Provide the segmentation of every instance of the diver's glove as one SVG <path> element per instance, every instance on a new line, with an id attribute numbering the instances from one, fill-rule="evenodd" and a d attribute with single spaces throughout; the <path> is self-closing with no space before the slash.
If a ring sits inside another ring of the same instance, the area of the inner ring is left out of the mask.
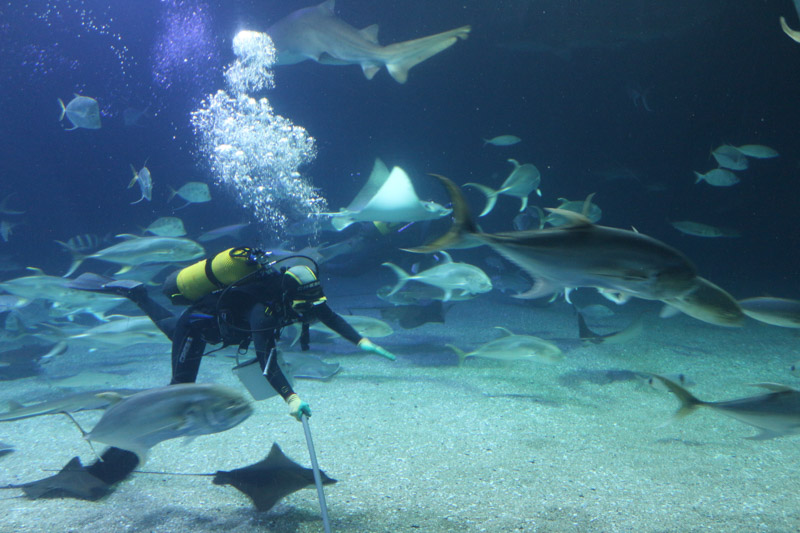
<path id="1" fill-rule="evenodd" d="M 300 421 L 302 420 L 302 415 L 304 414 L 308 417 L 312 416 L 309 404 L 301 400 L 297 394 L 291 394 L 286 400 L 289 407 L 289 415 Z"/>
<path id="2" fill-rule="evenodd" d="M 393 361 L 396 359 L 395 355 L 383 348 L 377 345 L 367 338 L 363 338 L 358 342 L 358 346 L 361 350 L 379 355 Z"/>

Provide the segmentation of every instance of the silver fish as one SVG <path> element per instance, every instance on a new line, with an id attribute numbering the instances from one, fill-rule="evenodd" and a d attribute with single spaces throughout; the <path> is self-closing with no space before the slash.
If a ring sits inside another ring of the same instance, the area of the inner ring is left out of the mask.
<path id="1" fill-rule="evenodd" d="M 730 294 L 710 281 L 698 276 L 695 288 L 680 296 L 663 300 L 669 307 L 662 311 L 660 316 L 665 317 L 670 316 L 669 309 L 676 309 L 694 318 L 711 324 L 728 327 L 740 327 L 746 318 L 739 304 Z"/>
<path id="2" fill-rule="evenodd" d="M 452 199 L 455 218 L 453 225 L 445 235 L 427 245 L 408 250 L 415 252 L 428 252 L 445 248 L 466 238 L 488 245 L 498 253 L 521 268 L 536 281 L 530 290 L 517 297 L 536 298 L 550 295 L 565 288 L 592 287 L 645 299 L 659 300 L 679 296 L 695 288 L 696 268 L 684 254 L 660 241 L 637 232 L 595 225 L 582 216 L 568 211 L 550 210 L 570 219 L 572 223 L 563 227 L 492 234 L 480 232 L 471 218 L 461 190 L 450 180 L 441 176 L 435 176 L 444 183 Z"/>
<path id="3" fill-rule="evenodd" d="M 720 187 L 725 187 L 737 184 L 740 180 L 734 173 L 729 170 L 722 168 L 716 168 L 704 174 L 694 171 L 696 178 L 695 184 L 704 181 L 710 185 Z"/>
<path id="4" fill-rule="evenodd" d="M 563 353 L 557 346 L 550 342 L 531 335 L 517 335 L 503 327 L 496 327 L 505 333 L 505 335 L 484 344 L 472 352 L 466 353 L 453 345 L 447 343 L 447 346 L 454 350 L 458 356 L 461 364 L 467 357 L 475 357 L 505 361 L 530 360 L 546 363 L 554 363 L 563 359 Z"/>
<path id="5" fill-rule="evenodd" d="M 519 137 L 512 135 L 502 135 L 487 139 L 483 139 L 485 147 L 488 144 L 500 147 L 513 145 L 517 144 L 522 141 Z"/>
<path id="6" fill-rule="evenodd" d="M 215 384 L 192 384 L 173 385 L 146 390 L 122 399 L 107 409 L 92 431 L 84 435 L 87 440 L 99 442 L 136 453 L 142 464 L 150 448 L 165 440 L 181 437 L 193 437 L 225 431 L 241 423 L 251 415 L 253 410 L 249 402 L 236 390 Z"/>
<path id="7" fill-rule="evenodd" d="M 753 144 L 739 146 L 734 148 L 745 156 L 758 159 L 765 159 L 778 157 L 779 153 L 774 149 L 767 146 L 754 144 Z"/>
<path id="8" fill-rule="evenodd" d="M 762 440 L 800 433 L 800 391 L 788 386 L 772 383 L 762 383 L 757 386 L 767 389 L 769 393 L 750 397 L 718 402 L 707 402 L 698 399 L 683 387 L 663 376 L 652 375 L 661 382 L 681 401 L 681 406 L 674 417 L 681 418 L 691 413 L 698 407 L 706 407 L 762 430 L 759 434 L 748 438 L 754 440 Z"/>
<path id="9" fill-rule="evenodd" d="M 538 189 L 541 179 L 541 175 L 537 167 L 531 163 L 521 164 L 514 159 L 507 159 L 511 163 L 516 167 L 506 179 L 498 190 L 491 189 L 490 187 L 476 183 L 467 183 L 463 186 L 471 186 L 479 189 L 487 198 L 486 206 L 479 216 L 482 217 L 488 214 L 495 206 L 498 195 L 503 194 L 520 198 L 521 202 L 520 213 L 526 210 L 528 203 L 528 195 L 535 190 L 540 197 L 542 192 Z"/>
<path id="10" fill-rule="evenodd" d="M 66 116 L 73 125 L 73 127 L 66 130 L 69 131 L 79 128 L 94 129 L 99 129 L 101 125 L 99 106 L 95 99 L 75 94 L 73 98 L 66 106 L 60 98 L 58 102 L 61 107 L 61 113 L 59 121 L 63 120 Z"/>
<path id="11" fill-rule="evenodd" d="M 694 236 L 710 238 L 724 237 L 735 238 L 740 236 L 740 233 L 736 230 L 728 228 L 721 228 L 697 222 L 684 220 L 685 221 L 675 221 L 669 223 L 677 230 L 685 234 Z"/>
<path id="12" fill-rule="evenodd" d="M 735 170 L 743 170 L 747 169 L 749 165 L 747 159 L 743 153 L 735 147 L 730 145 L 721 145 L 712 151 L 711 153 L 720 167 Z"/>
<path id="13" fill-rule="evenodd" d="M 177 189 L 171 189 L 170 195 L 167 201 L 171 201 L 176 195 L 187 201 L 187 205 L 193 203 L 202 203 L 209 202 L 211 199 L 209 188 L 207 184 L 202 182 L 188 182 Z"/>
<path id="14" fill-rule="evenodd" d="M 146 166 L 147 161 L 145 164 L 138 172 L 132 164 L 131 167 L 133 177 L 128 186 L 130 189 L 137 181 L 140 187 L 141 195 L 140 199 L 130 203 L 135 205 L 145 199 L 150 201 L 152 197 L 152 185 L 153 187 L 151 172 Z"/>
<path id="15" fill-rule="evenodd" d="M 408 281 L 413 280 L 440 288 L 444 291 L 443 301 L 449 301 L 454 291 L 458 291 L 460 295 L 467 294 L 477 294 L 491 291 L 492 285 L 490 278 L 478 267 L 467 263 L 453 262 L 449 254 L 445 252 L 440 252 L 444 258 L 441 263 L 418 274 L 410 275 L 398 266 L 388 261 L 382 264 L 392 269 L 398 277 L 398 282 L 392 290 L 390 296 L 400 290 Z"/>
<path id="16" fill-rule="evenodd" d="M 72 394 L 57 399 L 44 401 L 28 405 L 24 405 L 15 401 L 9 401 L 9 411 L 0 414 L 0 421 L 7 421 L 18 420 L 37 416 L 67 412 L 71 413 L 84 410 L 104 409 L 122 398 L 141 392 L 144 389 L 103 389 Z"/>
<path id="17" fill-rule="evenodd" d="M 160 217 L 149 225 L 144 231 L 146 233 L 151 233 L 154 235 L 162 237 L 181 237 L 186 235 L 186 231 L 182 219 L 175 217 Z"/>
<path id="18" fill-rule="evenodd" d="M 782 327 L 795 328 L 800 328 L 800 301 L 782 298 L 764 297 L 757 297 L 740 300 L 739 303 L 744 313 L 749 317 L 768 324 Z"/>
<path id="19" fill-rule="evenodd" d="M 206 254 L 203 247 L 190 239 L 171 237 L 143 237 L 127 234 L 116 235 L 125 240 L 87 256 L 77 253 L 73 254 L 73 262 L 69 270 L 64 276 L 69 276 L 87 259 L 95 259 L 115 263 L 123 266 L 117 274 L 126 272 L 135 266 L 150 263 L 178 262 L 196 259 Z"/>

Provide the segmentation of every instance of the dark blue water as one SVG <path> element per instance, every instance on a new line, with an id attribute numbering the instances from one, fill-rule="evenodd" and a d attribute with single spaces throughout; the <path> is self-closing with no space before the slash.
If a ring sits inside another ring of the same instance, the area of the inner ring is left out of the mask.
<path id="1" fill-rule="evenodd" d="M 276 69 L 276 88 L 267 95 L 278 113 L 307 128 L 318 141 L 319 157 L 304 170 L 335 208 L 346 205 L 362 185 L 376 155 L 412 174 L 421 196 L 447 200 L 438 185 L 424 175 L 435 171 L 459 182 L 478 181 L 499 185 L 509 170 L 508 157 L 536 164 L 542 172 L 543 207 L 556 206 L 558 198 L 580 199 L 593 191 L 604 212 L 603 224 L 636 228 L 684 250 L 697 264 L 701 273 L 741 297 L 765 293 L 797 297 L 798 191 L 800 48 L 779 30 L 779 14 L 799 28 L 791 2 L 663 1 L 598 2 L 582 1 L 391 1 L 339 0 L 336 14 L 357 28 L 378 22 L 382 44 L 414 38 L 468 24 L 474 27 L 469 39 L 412 69 L 407 85 L 396 84 L 384 71 L 368 82 L 357 67 L 330 67 L 310 62 Z M 223 87 L 222 70 L 232 60 L 231 39 L 242 28 L 261 30 L 308 2 L 289 1 L 249 2 L 156 1 L 42 1 L 8 2 L 0 8 L 0 117 L 0 196 L 16 193 L 10 205 L 27 210 L 9 242 L 0 244 L 0 253 L 57 273 L 69 260 L 53 241 L 82 233 L 129 233 L 172 211 L 167 189 L 191 180 L 214 181 L 198 151 L 188 116 L 204 96 Z M 714 168 L 708 150 L 723 143 L 771 145 L 782 154 L 776 160 L 752 161 L 740 184 L 726 189 L 694 184 L 693 171 Z M 247 215 L 223 190 L 213 189 L 214 202 L 180 211 L 192 235 L 215 226 L 247 220 Z M 97 98 L 103 114 L 103 129 L 64 131 L 57 99 L 69 100 L 74 92 Z M 740 229 L 740 239 L 702 239 L 680 235 L 667 221 L 687 219 Z M 139 189 L 126 189 L 132 163 L 138 168 L 147 160 L 155 181 L 153 202 L 131 205 Z M 503 198 L 483 227 L 490 230 L 510 229 L 509 216 L 518 206 L 516 199 Z M 481 138 L 508 133 L 520 136 L 524 142 L 509 148 L 481 147 Z M 138 127 L 124 127 L 122 113 L 126 108 L 149 109 Z M 601 173 L 623 167 L 637 179 L 604 179 Z M 647 108 L 629 96 L 629 88 L 647 95 Z M 474 191 L 469 197 L 479 206 L 483 199 Z"/>

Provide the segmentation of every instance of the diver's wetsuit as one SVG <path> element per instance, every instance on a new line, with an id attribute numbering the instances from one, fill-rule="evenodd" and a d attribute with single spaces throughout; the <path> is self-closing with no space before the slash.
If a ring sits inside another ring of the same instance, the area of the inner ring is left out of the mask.
<path id="1" fill-rule="evenodd" d="M 285 399 L 295 392 L 279 367 L 276 357 L 270 357 L 282 327 L 297 322 L 309 323 L 318 320 L 346 339 L 357 345 L 361 337 L 355 329 L 331 309 L 324 300 L 298 313 L 286 301 L 281 277 L 266 273 L 247 283 L 211 293 L 188 307 L 177 319 L 166 309 L 150 299 L 145 291 L 141 291 L 131 298 L 172 341 L 172 375 L 171 384 L 195 382 L 201 360 L 207 343 L 246 346 L 253 341 L 258 361 L 270 385 Z"/>

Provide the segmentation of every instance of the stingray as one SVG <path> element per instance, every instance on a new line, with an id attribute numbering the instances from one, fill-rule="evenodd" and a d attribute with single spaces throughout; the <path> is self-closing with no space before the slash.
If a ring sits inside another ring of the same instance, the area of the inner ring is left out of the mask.
<path id="1" fill-rule="evenodd" d="M 380 159 L 376 159 L 373 169 L 367 182 L 351 203 L 346 208 L 334 213 L 321 213 L 332 217 L 331 223 L 337 231 L 341 231 L 355 222 L 361 221 L 402 222 L 413 222 L 441 218 L 452 211 L 434 202 L 425 202 L 420 200 L 407 173 L 401 167 L 394 167 L 391 172 Z"/>
<path id="2" fill-rule="evenodd" d="M 440 300 L 434 300 L 429 303 L 424 305 L 406 305 L 380 308 L 380 313 L 382 318 L 396 320 L 405 329 L 412 329 L 420 326 L 426 323 L 445 323 L 445 310 Z"/>
<path id="3" fill-rule="evenodd" d="M 31 482 L 20 484 L 11 484 L 1 488 L 20 488 L 28 499 L 34 499 L 71 498 L 92 501 L 96 501 L 110 493 L 114 484 L 124 479 L 135 469 L 139 462 L 137 456 L 131 452 L 112 447 L 105 451 L 100 459 L 90 466 L 84 466 L 78 456 L 74 457 L 55 475 Z"/>

